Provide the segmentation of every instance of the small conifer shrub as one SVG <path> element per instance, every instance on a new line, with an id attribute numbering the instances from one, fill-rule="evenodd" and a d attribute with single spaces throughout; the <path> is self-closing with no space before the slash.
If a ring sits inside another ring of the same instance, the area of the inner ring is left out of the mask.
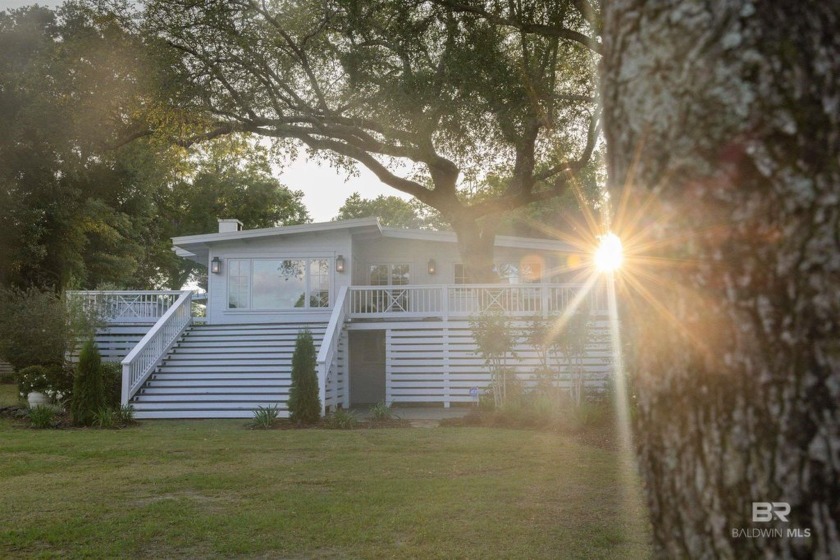
<path id="1" fill-rule="evenodd" d="M 307 328 L 298 334 L 292 361 L 292 382 L 288 404 L 290 419 L 294 422 L 302 424 L 311 424 L 316 422 L 320 419 L 321 411 L 317 373 L 316 353 L 312 336 Z"/>
<path id="2" fill-rule="evenodd" d="M 100 354 L 94 342 L 90 339 L 84 346 L 79 356 L 74 383 L 71 410 L 73 422 L 79 425 L 92 425 L 98 411 L 107 407 Z"/>

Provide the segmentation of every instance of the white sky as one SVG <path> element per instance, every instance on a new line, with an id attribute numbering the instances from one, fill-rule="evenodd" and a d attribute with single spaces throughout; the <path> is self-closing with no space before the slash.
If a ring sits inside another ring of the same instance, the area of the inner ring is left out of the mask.
<path id="1" fill-rule="evenodd" d="M 358 177 L 347 178 L 345 173 L 339 173 L 327 165 L 320 165 L 309 161 L 302 155 L 279 174 L 279 178 L 288 188 L 304 191 L 304 202 L 314 222 L 327 221 L 334 217 L 345 200 L 354 192 L 359 192 L 363 198 L 374 198 L 380 194 L 399 196 L 407 200 L 411 197 L 382 184 L 371 172 L 361 169 Z M 50 0 L 33 2 L 32 0 L 0 0 L 0 10 L 10 9 L 35 4 L 54 8 L 61 5 L 63 1 Z"/>

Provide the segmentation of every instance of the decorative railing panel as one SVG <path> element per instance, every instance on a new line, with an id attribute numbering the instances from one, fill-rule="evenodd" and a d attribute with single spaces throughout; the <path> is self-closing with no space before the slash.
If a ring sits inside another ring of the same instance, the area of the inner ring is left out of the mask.
<path id="1" fill-rule="evenodd" d="M 181 291 L 69 291 L 65 293 L 69 304 L 77 304 L 86 312 L 96 316 L 107 323 L 154 323 L 169 310 L 181 294 Z"/>
<path id="2" fill-rule="evenodd" d="M 131 398 L 143 384 L 154 369 L 160 362 L 191 322 L 191 291 L 182 291 L 174 303 L 160 318 L 150 330 L 121 363 L 123 370 L 123 379 L 121 400 L 123 404 L 127 404 Z"/>
<path id="3" fill-rule="evenodd" d="M 349 311 L 351 318 L 442 317 L 467 317 L 490 311 L 497 311 L 513 316 L 555 315 L 568 307 L 583 290 L 590 290 L 583 295 L 583 304 L 597 311 L 603 307 L 599 286 L 586 286 L 579 284 L 539 284 L 507 285 L 493 284 L 484 285 L 391 286 L 387 287 L 354 286 L 350 288 Z"/>

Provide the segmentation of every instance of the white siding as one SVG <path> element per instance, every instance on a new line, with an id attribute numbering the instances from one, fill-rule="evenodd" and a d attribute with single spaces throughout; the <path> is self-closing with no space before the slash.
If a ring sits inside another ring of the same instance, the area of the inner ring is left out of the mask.
<path id="1" fill-rule="evenodd" d="M 386 401 L 393 403 L 441 403 L 445 405 L 471 402 L 470 389 L 476 386 L 481 393 L 490 384 L 491 378 L 488 367 L 478 353 L 469 323 L 464 321 L 440 322 L 369 323 L 351 324 L 350 329 L 376 328 L 386 330 Z M 594 325 L 594 341 L 590 346 L 584 365 L 587 387 L 598 390 L 605 388 L 612 368 L 607 337 L 607 324 L 602 316 Z M 515 356 L 508 357 L 508 363 L 527 386 L 533 383 L 534 372 L 540 365 L 539 355 L 520 337 Z M 561 386 L 569 387 L 569 375 L 566 365 L 560 365 Z M 520 322 L 514 324 L 516 329 L 523 329 L 527 324 Z"/>

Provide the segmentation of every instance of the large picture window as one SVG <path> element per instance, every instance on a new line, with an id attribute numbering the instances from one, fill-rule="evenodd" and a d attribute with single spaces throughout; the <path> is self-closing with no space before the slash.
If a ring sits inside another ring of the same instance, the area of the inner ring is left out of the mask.
<path id="1" fill-rule="evenodd" d="M 229 269 L 228 307 L 232 309 L 249 309 L 261 310 L 307 308 L 324 308 L 330 306 L 330 259 L 297 259 L 231 259 Z"/>

